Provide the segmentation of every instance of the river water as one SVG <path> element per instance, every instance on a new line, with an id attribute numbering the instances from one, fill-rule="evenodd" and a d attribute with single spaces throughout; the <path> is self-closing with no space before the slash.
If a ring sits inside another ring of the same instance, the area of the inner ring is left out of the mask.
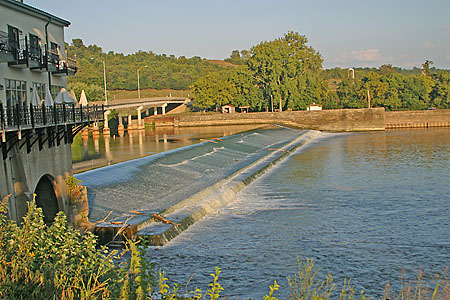
<path id="1" fill-rule="evenodd" d="M 268 292 L 269 285 L 275 280 L 281 284 L 281 297 L 286 297 L 288 288 L 286 277 L 296 272 L 298 259 L 313 258 L 322 275 L 332 273 L 339 290 L 345 278 L 351 278 L 356 290 L 364 289 L 369 296 L 377 297 L 381 295 L 388 279 L 393 286 L 398 286 L 403 267 L 407 277 L 413 278 L 421 267 L 426 281 L 450 266 L 450 128 L 432 129 L 397 130 L 367 133 L 323 133 L 269 171 L 243 190 L 223 209 L 197 223 L 164 246 L 148 248 L 148 258 L 157 263 L 171 280 L 184 286 L 189 281 L 188 290 L 198 287 L 206 290 L 215 266 L 222 268 L 220 282 L 225 289 L 224 294 L 230 297 L 259 299 Z M 272 129 L 265 133 L 262 129 L 224 140 L 224 147 L 205 143 L 163 156 L 155 160 L 159 165 L 168 165 L 169 159 L 176 168 L 187 167 L 191 164 L 208 169 L 215 165 L 223 165 L 227 160 L 236 161 L 245 159 L 261 138 L 269 145 L 272 137 L 281 140 L 299 135 L 294 130 Z M 204 139 L 221 136 L 244 130 L 228 131 L 209 128 L 206 132 L 188 133 L 146 133 L 139 143 L 139 136 L 124 137 L 122 141 L 109 139 L 109 163 L 134 158 L 200 142 Z M 117 171 L 123 166 L 78 174 L 99 197 L 114 188 L 114 197 L 122 193 L 131 199 L 142 195 L 142 188 L 119 191 L 121 184 L 126 189 L 132 185 L 125 183 L 108 183 L 103 189 L 101 182 L 123 177 Z M 151 177 L 160 166 L 153 166 L 147 157 L 130 162 L 133 169 L 140 168 L 137 174 L 143 178 L 147 169 L 152 171 L 146 176 Z M 97 147 L 88 140 L 87 155 L 97 148 L 97 156 L 105 162 L 106 151 L 105 142 L 100 141 Z M 170 175 L 164 179 L 164 184 L 170 184 Z M 179 170 L 175 178 L 179 177 L 186 172 Z M 156 190 L 152 186 L 145 194 Z M 123 181 L 133 180 L 129 177 Z"/>
<path id="2" fill-rule="evenodd" d="M 127 133 L 123 136 L 103 137 L 93 138 L 91 133 L 88 137 L 82 138 L 81 133 L 76 136 L 72 145 L 73 169 L 75 173 L 79 173 L 91 169 L 115 164 L 120 162 L 147 156 L 191 145 L 200 143 L 204 140 L 226 136 L 260 127 L 263 125 L 232 125 L 221 127 L 191 127 L 187 128 L 171 127 L 158 127 L 153 129 L 141 130 Z"/>
<path id="3" fill-rule="evenodd" d="M 345 278 L 350 278 L 357 291 L 364 289 L 369 296 L 380 296 L 388 279 L 396 287 L 403 269 L 408 277 L 414 277 L 421 267 L 426 280 L 450 266 L 450 128 L 438 129 L 393 130 L 384 132 L 340 134 L 325 133 L 288 158 L 240 192 L 234 201 L 224 209 L 200 221 L 165 246 L 149 248 L 148 258 L 159 265 L 170 279 L 183 285 L 189 282 L 188 291 L 197 286 L 205 290 L 216 265 L 223 269 L 220 282 L 225 289 L 224 295 L 241 299 L 250 297 L 259 299 L 269 291 L 268 287 L 275 279 L 283 286 L 281 296 L 285 297 L 288 289 L 285 277 L 294 274 L 297 269 L 297 259 L 312 258 L 323 273 L 332 273 L 339 290 Z"/>

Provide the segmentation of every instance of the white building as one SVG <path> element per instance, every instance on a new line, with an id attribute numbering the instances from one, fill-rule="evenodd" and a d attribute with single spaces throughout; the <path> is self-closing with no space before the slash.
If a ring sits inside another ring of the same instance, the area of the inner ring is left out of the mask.
<path id="1" fill-rule="evenodd" d="M 77 69 L 76 60 L 67 57 L 64 41 L 64 28 L 69 26 L 70 22 L 26 4 L 22 1 L 8 0 L 0 0 L 0 102 L 5 106 L 22 105 L 31 99 L 32 89 L 36 89 L 40 98 L 44 99 L 46 90 L 48 87 L 54 98 L 61 88 L 67 86 L 66 76 L 75 74 Z"/>
<path id="2" fill-rule="evenodd" d="M 315 111 L 322 110 L 322 105 L 317 104 L 313 103 L 313 104 L 307 106 L 307 111 Z"/>

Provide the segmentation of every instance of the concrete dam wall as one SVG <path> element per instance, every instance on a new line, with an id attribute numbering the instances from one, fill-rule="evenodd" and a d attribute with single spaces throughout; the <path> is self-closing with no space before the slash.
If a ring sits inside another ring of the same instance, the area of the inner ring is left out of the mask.
<path id="1" fill-rule="evenodd" d="M 247 113 L 217 114 L 211 114 L 184 116 L 174 118 L 174 126 L 209 126 L 239 124 L 282 124 L 304 129 L 308 129 L 337 132 L 356 131 L 364 131 L 385 130 L 385 112 L 384 108 L 375 108 L 373 109 L 343 109 L 315 111 L 291 111 L 268 113 L 269 112 Z"/>
<path id="2" fill-rule="evenodd" d="M 395 111 L 385 112 L 386 129 L 407 128 L 418 128 L 441 127 L 450 127 L 450 109 L 444 110 L 433 110 L 411 111 Z"/>
<path id="3" fill-rule="evenodd" d="M 213 114 L 201 114 L 178 116 L 170 116 L 151 118 L 146 119 L 146 122 L 155 124 L 155 126 L 177 126 L 184 127 L 207 126 L 213 126 L 257 124 L 281 124 L 303 129 L 309 129 L 336 132 L 361 131 L 369 131 L 402 128 L 450 127 L 450 109 L 440 110 L 402 111 L 385 111 L 384 108 L 373 108 L 371 109 L 342 109 L 315 111 L 296 111 L 276 112 L 272 113 L 266 112 L 249 113 Z"/>

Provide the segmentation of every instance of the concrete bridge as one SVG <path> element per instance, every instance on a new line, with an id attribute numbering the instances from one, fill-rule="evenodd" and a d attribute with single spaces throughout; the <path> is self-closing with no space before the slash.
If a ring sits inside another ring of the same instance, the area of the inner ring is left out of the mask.
<path id="1" fill-rule="evenodd" d="M 105 113 L 104 120 L 114 110 L 118 111 L 119 115 L 119 132 L 124 130 L 123 121 L 124 116 L 128 117 L 127 126 L 127 130 L 140 129 L 144 129 L 144 125 L 142 121 L 143 117 L 154 115 L 164 115 L 167 113 L 182 112 L 191 101 L 189 98 L 175 97 L 153 97 L 151 98 L 126 99 L 114 100 L 108 100 L 108 102 L 100 101 L 102 102 L 95 102 L 105 106 Z M 134 115 L 137 116 L 137 123 L 133 124 L 132 119 Z M 105 122 L 104 130 L 109 131 L 107 122 Z"/>
<path id="2" fill-rule="evenodd" d="M 0 162 L 0 199 L 10 194 L 9 203 L 9 217 L 19 223 L 27 210 L 27 201 L 33 200 L 33 194 L 36 194 L 36 204 L 43 209 L 45 222 L 50 224 L 57 212 L 61 210 L 68 214 L 69 210 L 68 191 L 65 181 L 68 176 L 72 174 L 72 159 L 71 144 L 75 135 L 88 125 L 103 121 L 104 109 L 100 106 L 75 107 L 71 105 L 37 106 L 27 106 L 19 104 L 13 107 L 8 106 L 4 107 L 0 102 L 1 143 L 0 147 L 2 155 Z"/>

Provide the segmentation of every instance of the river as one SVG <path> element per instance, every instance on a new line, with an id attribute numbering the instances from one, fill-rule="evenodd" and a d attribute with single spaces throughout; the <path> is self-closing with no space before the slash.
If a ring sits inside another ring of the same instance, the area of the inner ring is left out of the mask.
<path id="1" fill-rule="evenodd" d="M 76 136 L 72 145 L 73 169 L 76 174 L 87 170 L 115 164 L 120 162 L 147 156 L 199 143 L 208 139 L 226 136 L 260 127 L 264 125 L 232 125 L 221 127 L 197 127 L 181 128 L 169 126 L 170 127 L 159 127 L 151 129 L 128 132 L 123 136 L 103 137 L 93 138 L 92 134 L 84 138 L 79 134 Z"/>
<path id="2" fill-rule="evenodd" d="M 414 278 L 422 267 L 424 278 L 429 279 L 450 266 L 450 184 L 450 129 L 412 130 L 346 134 L 325 134 L 313 142 L 306 148 L 294 154 L 242 191 L 228 207 L 196 224 L 167 245 L 149 250 L 149 257 L 165 270 L 168 277 L 182 284 L 190 282 L 190 287 L 200 286 L 205 290 L 215 266 L 222 267 L 221 282 L 225 289 L 225 295 L 259 299 L 268 292 L 268 286 L 276 279 L 282 286 L 284 297 L 288 288 L 285 277 L 297 271 L 297 259 L 313 258 L 318 268 L 333 275 L 339 290 L 345 278 L 350 278 L 357 291 L 364 289 L 369 296 L 381 296 L 387 280 L 397 287 L 403 269 L 408 277 Z"/>
<path id="3" fill-rule="evenodd" d="M 189 281 L 188 291 L 197 286 L 205 290 L 216 265 L 222 268 L 220 283 L 225 287 L 224 296 L 259 299 L 269 291 L 268 287 L 275 279 L 282 285 L 281 297 L 286 297 L 288 288 L 286 277 L 296 272 L 298 259 L 313 258 L 323 274 L 332 273 L 339 290 L 345 278 L 350 278 L 357 291 L 364 289 L 369 296 L 376 297 L 381 295 L 388 279 L 393 286 L 398 286 L 402 268 L 408 277 L 414 278 L 421 267 L 426 281 L 450 266 L 450 184 L 450 128 L 435 129 L 396 130 L 366 133 L 324 133 L 273 168 L 239 193 L 230 205 L 192 226 L 165 246 L 148 248 L 148 258 L 158 264 L 170 279 L 181 284 L 182 288 Z"/>

